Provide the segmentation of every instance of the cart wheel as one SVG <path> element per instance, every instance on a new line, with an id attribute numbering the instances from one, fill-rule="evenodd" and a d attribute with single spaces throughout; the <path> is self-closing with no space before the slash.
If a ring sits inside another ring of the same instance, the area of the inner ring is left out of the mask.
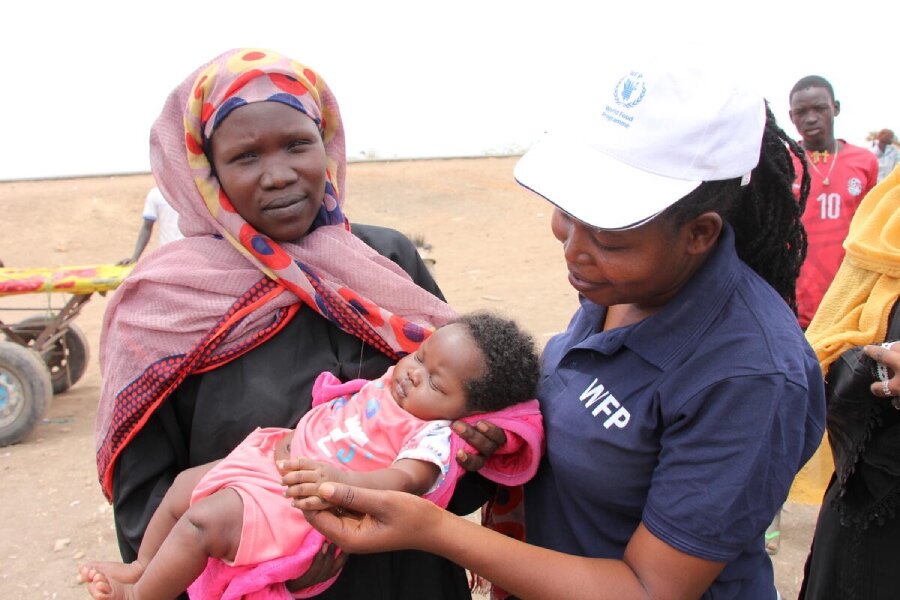
<path id="1" fill-rule="evenodd" d="M 52 401 L 52 386 L 49 373 L 45 364 L 37 353 L 30 349 L 11 342 L 0 341 L 0 447 L 18 442 L 33 429 L 38 419 L 42 418 Z"/>
<path id="2" fill-rule="evenodd" d="M 89 348 L 87 340 L 84 334 L 75 324 L 70 322 L 66 334 L 59 339 L 48 352 L 42 355 L 50 374 L 54 394 L 62 393 L 76 383 L 85 373 L 89 357 Z M 49 317 L 35 316 L 23 320 L 12 325 L 12 329 L 28 343 L 29 347 L 33 347 L 33 343 L 51 320 Z"/>

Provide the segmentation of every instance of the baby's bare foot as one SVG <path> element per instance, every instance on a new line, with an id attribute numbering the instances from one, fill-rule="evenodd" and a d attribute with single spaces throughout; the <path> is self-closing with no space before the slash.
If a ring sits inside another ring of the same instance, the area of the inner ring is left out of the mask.
<path id="1" fill-rule="evenodd" d="M 88 590 L 94 600 L 128 600 L 132 597 L 131 591 L 134 587 L 130 584 L 126 584 L 109 578 L 101 572 L 96 572 L 88 584 Z"/>
<path id="2" fill-rule="evenodd" d="M 79 571 L 78 579 L 80 583 L 88 583 L 93 581 L 95 575 L 99 573 L 103 574 L 109 579 L 113 579 L 119 582 L 129 584 L 137 582 L 144 570 L 144 566 L 137 561 L 128 564 L 110 561 L 95 561 L 86 563 L 80 566 Z"/>

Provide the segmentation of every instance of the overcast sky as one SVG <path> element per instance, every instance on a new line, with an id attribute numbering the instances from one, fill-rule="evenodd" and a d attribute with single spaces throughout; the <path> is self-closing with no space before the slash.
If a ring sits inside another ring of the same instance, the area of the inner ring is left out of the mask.
<path id="1" fill-rule="evenodd" d="M 843 4 L 839 10 L 796 0 L 695 1 L 494 0 L 414 1 L 300 0 L 160 0 L 145 2 L 93 0 L 16 0 L 4 4 L 0 48 L 4 62 L 0 119 L 0 180 L 149 171 L 148 132 L 168 92 L 200 64 L 227 49 L 245 46 L 272 48 L 318 69 L 335 91 L 344 117 L 350 159 L 516 153 L 526 149 L 545 129 L 559 122 L 592 86 L 594 75 L 611 62 L 624 63 L 630 56 L 666 53 L 691 44 L 727 77 L 744 78 L 767 97 L 786 131 L 797 136 L 787 117 L 788 90 L 802 75 L 819 74 L 831 80 L 844 110 L 835 123 L 838 136 L 860 144 L 871 129 L 900 128 L 900 78 L 891 73 L 896 57 L 896 46 L 882 34 L 900 12 L 895 2 L 863 0 Z"/>

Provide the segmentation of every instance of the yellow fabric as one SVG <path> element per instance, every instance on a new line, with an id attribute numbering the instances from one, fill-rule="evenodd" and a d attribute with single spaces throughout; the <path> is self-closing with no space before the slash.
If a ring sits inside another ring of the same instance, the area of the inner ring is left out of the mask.
<path id="1" fill-rule="evenodd" d="M 824 374 L 835 359 L 848 348 L 884 341 L 890 311 L 900 292 L 900 170 L 896 170 L 879 184 L 865 197 L 851 223 L 849 234 L 844 244 L 846 256 L 807 331 L 807 338 L 816 352 Z"/>
<path id="2" fill-rule="evenodd" d="M 0 268 L 0 296 L 7 296 L 33 293 L 62 292 L 74 294 L 84 294 L 109 291 L 118 287 L 132 269 L 134 265 L 122 266 L 111 264 L 100 265 L 38 268 Z"/>
<path id="3" fill-rule="evenodd" d="M 844 243 L 846 255 L 832 283 L 826 293 L 805 335 L 816 353 L 824 375 L 832 363 L 845 351 L 853 347 L 884 341 L 890 312 L 900 293 L 900 169 L 896 169 L 864 197 L 851 223 L 849 233 Z M 820 502 L 834 468 L 830 448 L 826 438 L 816 453 L 796 477 L 790 496 L 790 500 L 811 503 Z"/>
<path id="4" fill-rule="evenodd" d="M 788 498 L 789 501 L 805 504 L 821 504 L 825 490 L 834 470 L 834 464 L 829 443 L 826 436 L 820 446 L 807 463 L 803 466 L 794 479 Z"/>

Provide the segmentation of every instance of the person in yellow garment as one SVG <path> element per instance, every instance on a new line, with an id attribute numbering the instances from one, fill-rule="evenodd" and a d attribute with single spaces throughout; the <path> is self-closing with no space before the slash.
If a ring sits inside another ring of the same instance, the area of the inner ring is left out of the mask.
<path id="1" fill-rule="evenodd" d="M 800 593 L 801 600 L 855 599 L 878 600 L 895 599 L 900 591 L 900 571 L 897 567 L 900 548 L 900 342 L 900 192 L 900 171 L 894 171 L 865 197 L 850 226 L 845 257 L 806 334 L 825 373 L 828 408 L 827 430 L 835 467 L 822 503 Z M 859 348 L 877 362 L 867 364 Z M 848 377 L 849 372 L 860 373 L 858 377 Z"/>

